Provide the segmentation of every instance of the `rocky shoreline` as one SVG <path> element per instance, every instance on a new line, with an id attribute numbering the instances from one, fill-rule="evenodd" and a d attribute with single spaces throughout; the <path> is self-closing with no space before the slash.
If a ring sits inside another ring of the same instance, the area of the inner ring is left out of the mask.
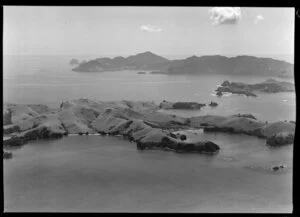
<path id="1" fill-rule="evenodd" d="M 69 101 L 62 102 L 59 108 L 50 110 L 46 105 L 27 105 L 5 104 L 2 117 L 8 121 L 4 123 L 3 130 L 3 135 L 10 138 L 3 141 L 3 146 L 20 146 L 25 144 L 29 141 L 39 139 L 58 139 L 70 134 L 85 135 L 98 133 L 100 135 L 120 135 L 132 142 L 135 142 L 138 150 L 153 149 L 169 149 L 178 152 L 191 152 L 215 154 L 220 150 L 219 146 L 212 141 L 199 141 L 192 143 L 185 141 L 184 135 L 177 135 L 171 132 L 178 130 L 198 129 L 203 128 L 205 132 L 217 132 L 242 133 L 254 136 L 261 137 L 266 139 L 266 145 L 277 146 L 289 144 L 293 143 L 295 127 L 295 123 L 283 122 L 266 123 L 258 120 L 251 114 L 224 116 L 210 115 L 186 118 L 166 114 L 159 112 L 160 106 L 153 102 L 113 101 L 106 102 L 87 99 L 78 99 Z"/>

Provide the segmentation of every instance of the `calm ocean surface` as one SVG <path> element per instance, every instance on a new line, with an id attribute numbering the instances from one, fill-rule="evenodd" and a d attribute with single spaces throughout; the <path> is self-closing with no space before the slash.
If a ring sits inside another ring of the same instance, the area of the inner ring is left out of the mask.
<path id="1" fill-rule="evenodd" d="M 196 140 L 208 139 L 220 145 L 221 149 L 220 153 L 214 157 L 195 154 L 180 154 L 163 151 L 137 151 L 134 143 L 130 143 L 120 138 L 93 136 L 71 136 L 60 140 L 31 142 L 19 149 L 12 150 L 14 155 L 13 159 L 4 161 L 4 211 L 76 211 L 133 212 L 137 211 L 164 212 L 292 212 L 292 160 L 293 156 L 292 145 L 274 150 L 265 146 L 265 140 L 243 135 L 233 135 L 218 133 L 204 133 L 200 131 L 196 136 L 193 132 L 188 134 L 189 139 Z M 57 107 L 61 101 L 84 97 L 99 100 L 150 100 L 158 103 L 163 100 L 176 101 L 196 101 L 201 103 L 218 102 L 219 106 L 215 108 L 205 108 L 199 111 L 178 111 L 173 113 L 184 116 L 211 114 L 229 115 L 239 113 L 251 113 L 261 120 L 271 121 L 282 120 L 295 120 L 295 93 L 261 94 L 256 99 L 233 95 L 219 98 L 213 95 L 213 90 L 225 80 L 246 82 L 250 83 L 263 81 L 271 77 L 219 76 L 214 75 L 196 76 L 180 75 L 176 76 L 158 75 L 138 75 L 136 71 L 93 73 L 82 73 L 72 72 L 69 63 L 71 56 L 5 56 L 3 80 L 4 88 L 4 101 L 15 103 L 42 103 Z M 274 173 L 269 171 L 273 164 L 284 164 L 288 166 L 284 172 Z M 88 60 L 95 57 L 78 57 L 79 60 Z"/>

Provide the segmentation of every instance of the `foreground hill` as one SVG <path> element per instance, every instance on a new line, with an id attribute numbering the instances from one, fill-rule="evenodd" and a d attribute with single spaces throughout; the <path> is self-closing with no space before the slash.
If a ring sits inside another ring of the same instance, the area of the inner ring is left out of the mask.
<path id="1" fill-rule="evenodd" d="M 121 135 L 131 141 L 135 141 L 138 149 L 154 148 L 167 149 L 184 152 L 216 153 L 219 149 L 218 145 L 210 141 L 201 141 L 194 143 L 185 142 L 185 136 L 171 133 L 178 130 L 187 130 L 191 128 L 204 128 L 204 131 L 212 132 L 246 133 L 245 134 L 266 138 L 267 145 L 276 146 L 294 143 L 293 142 L 295 127 L 295 123 L 283 122 L 278 122 L 268 123 L 260 121 L 250 114 L 244 115 L 221 116 L 211 115 L 186 118 L 165 114 L 158 111 L 161 108 L 153 102 L 115 101 L 105 102 L 86 99 L 78 99 L 60 103 L 60 107 L 55 110 L 50 110 L 46 105 L 24 105 L 8 104 L 4 105 L 3 114 L 4 123 L 3 130 L 3 135 L 10 138 L 4 141 L 4 146 L 15 146 L 22 145 L 31 140 L 53 138 L 60 138 L 69 134 L 83 134 L 98 133 L 102 135 Z"/>
<path id="2" fill-rule="evenodd" d="M 172 61 L 165 58 L 149 52 L 146 52 L 124 58 L 125 57 L 105 58 L 98 58 L 81 64 L 72 70 L 74 71 L 81 72 L 91 72 L 116 71 L 129 69 L 136 70 L 156 70 L 157 73 L 174 75 L 175 74 L 218 74 L 241 75 L 253 75 L 270 76 L 287 77 L 285 78 L 293 77 L 294 71 L 294 65 L 287 62 L 270 58 L 260 58 L 252 56 L 246 56 L 228 57 L 217 55 L 196 57 L 198 56 L 193 56 L 185 59 L 173 60 Z"/>

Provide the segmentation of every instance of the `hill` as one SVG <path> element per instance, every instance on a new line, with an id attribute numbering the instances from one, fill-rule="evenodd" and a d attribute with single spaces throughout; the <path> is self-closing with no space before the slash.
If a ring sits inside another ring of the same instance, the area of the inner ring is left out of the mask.
<path id="1" fill-rule="evenodd" d="M 112 58 L 98 58 L 81 64 L 75 68 L 74 67 L 73 71 L 80 72 L 94 72 L 111 71 L 115 71 L 131 69 L 136 70 L 151 70 L 160 69 L 166 67 L 167 65 L 170 61 L 167 59 L 157 55 L 150 52 L 143 52 L 145 53 L 140 53 L 136 55 L 130 56 L 126 58 L 120 56 L 110 59 Z"/>
<path id="2" fill-rule="evenodd" d="M 230 58 L 223 56 L 215 55 L 213 56 L 204 56 L 200 57 L 194 56 L 181 60 L 173 61 L 168 68 L 169 74 L 217 74 L 244 75 L 253 75 L 272 76 L 289 77 L 293 77 L 294 70 L 293 68 L 293 64 L 283 61 L 277 60 L 270 58 L 260 58 L 252 56 L 239 56 Z"/>

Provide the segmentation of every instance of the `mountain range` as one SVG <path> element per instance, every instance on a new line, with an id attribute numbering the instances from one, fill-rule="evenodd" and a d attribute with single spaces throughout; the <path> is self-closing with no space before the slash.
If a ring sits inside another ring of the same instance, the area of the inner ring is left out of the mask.
<path id="1" fill-rule="evenodd" d="M 233 57 L 228 57 L 219 55 L 203 56 L 200 57 L 196 56 L 192 56 L 185 59 L 173 60 L 169 60 L 165 58 L 148 51 L 146 52 L 130 56 L 126 58 L 120 56 L 113 58 L 98 58 L 82 63 L 73 69 L 71 70 L 78 72 L 98 72 L 109 71 L 132 70 L 158 70 L 163 73 L 172 75 L 176 74 L 232 74 L 255 75 L 270 76 L 289 77 L 293 77 L 294 71 L 294 65 L 285 61 L 268 58 L 261 58 L 253 56 L 247 56 L 245 55 Z"/>

